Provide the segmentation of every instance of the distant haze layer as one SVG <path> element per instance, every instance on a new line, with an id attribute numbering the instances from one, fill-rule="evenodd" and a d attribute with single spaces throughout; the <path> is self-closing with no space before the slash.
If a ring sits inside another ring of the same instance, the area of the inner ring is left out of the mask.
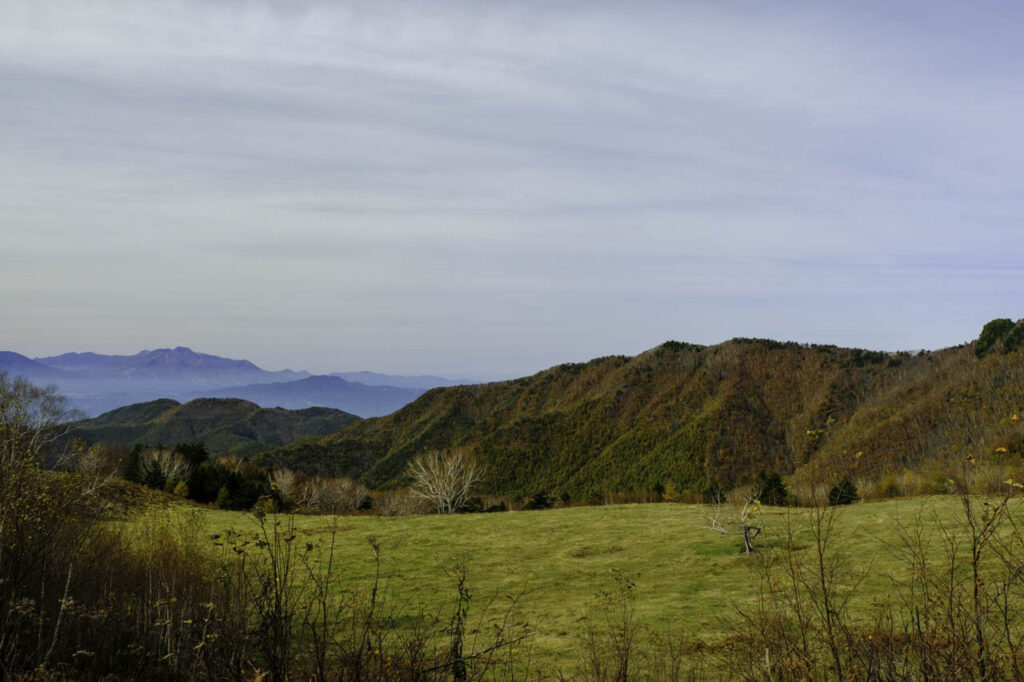
<path id="1" fill-rule="evenodd" d="M 241 398 L 265 407 L 278 407 L 297 410 L 313 407 L 331 407 L 362 417 L 380 416 L 392 412 L 417 398 L 429 388 L 456 385 L 460 382 L 441 377 L 384 375 L 369 372 L 337 373 L 332 376 L 315 376 L 305 371 L 265 371 L 247 360 L 237 360 L 196 352 L 186 346 L 142 351 L 132 355 L 113 356 L 84 351 L 33 359 L 11 351 L 0 351 L 0 370 L 13 377 L 22 377 L 38 384 L 55 384 L 77 408 L 91 417 L 125 405 L 163 398 L 190 400 L 194 398 Z"/>

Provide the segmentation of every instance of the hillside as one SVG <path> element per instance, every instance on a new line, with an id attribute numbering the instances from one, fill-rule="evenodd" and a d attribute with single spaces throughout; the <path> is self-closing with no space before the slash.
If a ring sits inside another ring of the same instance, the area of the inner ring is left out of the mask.
<path id="1" fill-rule="evenodd" d="M 317 407 L 294 411 L 278 408 L 266 409 L 247 401 L 234 399 L 199 399 L 183 404 L 167 398 L 120 408 L 77 424 L 72 434 L 89 442 L 122 444 L 171 445 L 181 442 L 203 441 L 211 455 L 229 454 L 248 457 L 308 436 L 322 436 L 339 430 L 358 420 L 356 416 L 338 410 Z"/>
<path id="2" fill-rule="evenodd" d="M 970 454 L 1014 458 L 1024 457 L 1024 425 L 1016 416 L 1024 411 L 1024 355 L 1009 342 L 979 359 L 975 344 L 920 354 L 895 354 L 754 339 L 738 339 L 708 347 L 670 342 L 634 357 L 617 356 L 555 367 L 526 378 L 480 385 L 437 388 L 390 416 L 362 421 L 317 442 L 303 442 L 263 455 L 262 462 L 354 476 L 374 487 L 397 481 L 411 457 L 425 450 L 467 444 L 485 457 L 490 469 L 489 491 L 521 495 L 543 490 L 583 499 L 599 497 L 605 492 L 646 489 L 671 483 L 679 490 L 702 491 L 715 482 L 725 489 L 749 481 L 763 470 L 808 477 L 813 468 L 874 478 L 939 461 L 955 462 Z M 1011 336 L 1024 327 L 1011 323 Z"/>

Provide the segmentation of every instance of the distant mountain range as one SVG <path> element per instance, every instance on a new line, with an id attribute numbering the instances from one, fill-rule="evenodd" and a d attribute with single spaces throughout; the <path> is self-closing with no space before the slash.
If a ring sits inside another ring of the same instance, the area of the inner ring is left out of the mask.
<path id="1" fill-rule="evenodd" d="M 301 409 L 313 406 L 328 406 L 365 417 L 380 416 L 391 413 L 416 399 L 424 393 L 426 389 L 418 388 L 406 388 L 384 385 L 367 385 L 346 380 L 336 376 L 315 375 L 296 381 L 252 385 L 208 391 L 203 394 L 209 397 L 234 397 L 252 401 L 260 405 L 274 405 L 289 409 Z"/>
<path id="2" fill-rule="evenodd" d="M 189 386 L 213 386 L 242 385 L 296 380 L 310 376 L 309 372 L 296 372 L 289 370 L 274 372 L 265 371 L 247 360 L 236 360 L 195 352 L 185 346 L 171 349 L 146 350 L 132 356 L 104 355 L 93 353 L 67 353 L 59 356 L 35 358 L 35 362 L 47 367 L 99 378 L 109 381 L 121 379 L 141 382 L 152 381 Z"/>
<path id="3" fill-rule="evenodd" d="M 299 409 L 315 406 L 335 408 L 363 417 L 384 415 L 410 402 L 430 388 L 458 384 L 455 380 L 428 376 L 407 377 L 366 372 L 340 372 L 330 376 L 315 376 L 306 371 L 267 371 L 246 360 L 237 360 L 196 352 L 184 346 L 143 351 L 134 355 L 109 355 L 87 352 L 32 358 L 9 351 L 0 351 L 0 370 L 42 384 L 56 384 L 86 415 L 94 416 L 122 406 L 165 398 L 186 401 L 201 397 L 239 398 L 252 401 L 260 406 Z"/>
<path id="4" fill-rule="evenodd" d="M 475 382 L 463 380 L 456 380 L 435 376 L 426 375 L 416 376 L 403 376 L 382 374 L 365 371 L 357 372 L 333 372 L 329 376 L 341 378 L 351 382 L 355 382 L 370 386 L 390 386 L 402 388 L 413 388 L 427 390 L 435 387 L 461 385 Z"/>
<path id="5" fill-rule="evenodd" d="M 277 408 L 263 408 L 246 400 L 202 398 L 183 404 L 173 400 L 164 399 L 122 407 L 94 418 L 77 423 L 70 434 L 92 443 L 120 444 L 130 446 L 137 444 L 173 446 L 178 443 L 202 441 L 211 454 L 249 457 L 307 436 L 322 436 L 338 431 L 360 419 L 354 415 L 328 408 L 316 407 L 296 411 Z"/>
<path id="6" fill-rule="evenodd" d="M 70 378 L 71 374 L 58 368 L 50 367 L 22 355 L 8 351 L 0 351 L 0 369 L 13 376 L 20 376 L 35 382 L 46 381 L 55 381 Z"/>

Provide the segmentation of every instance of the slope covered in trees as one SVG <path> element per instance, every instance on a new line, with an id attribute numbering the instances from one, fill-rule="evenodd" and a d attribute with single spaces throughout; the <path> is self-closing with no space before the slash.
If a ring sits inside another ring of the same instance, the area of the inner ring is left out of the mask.
<path id="1" fill-rule="evenodd" d="M 530 377 L 488 384 L 434 389 L 393 415 L 359 422 L 321 440 L 304 440 L 260 457 L 264 463 L 356 477 L 374 488 L 401 480 L 410 458 L 426 450 L 468 445 L 488 462 L 490 492 L 527 495 L 543 489 L 584 500 L 610 492 L 669 486 L 698 493 L 716 485 L 724 489 L 753 480 L 761 470 L 809 476 L 812 469 L 875 479 L 940 462 L 956 462 L 968 454 L 1009 459 L 1024 457 L 1024 426 L 1017 415 L 1024 412 L 1024 355 L 1014 344 L 993 343 L 1000 350 L 978 356 L 974 344 L 931 352 L 894 354 L 755 339 L 738 339 L 708 347 L 670 342 L 634 357 L 616 356 L 554 367 Z M 999 332 L 1011 339 L 1020 323 Z"/>
<path id="2" fill-rule="evenodd" d="M 335 409 L 316 407 L 299 410 L 288 410 L 280 408 L 262 408 L 246 400 L 203 398 L 181 404 L 174 400 L 164 399 L 126 406 L 76 424 L 71 434 L 92 443 L 166 445 L 190 441 L 203 441 L 210 453 L 217 455 L 229 454 L 246 457 L 290 443 L 299 438 L 326 435 L 339 430 L 360 419 L 354 415 Z"/>

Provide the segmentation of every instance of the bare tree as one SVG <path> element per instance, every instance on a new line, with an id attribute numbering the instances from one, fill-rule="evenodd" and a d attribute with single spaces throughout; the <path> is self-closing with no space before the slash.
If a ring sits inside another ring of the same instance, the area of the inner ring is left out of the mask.
<path id="1" fill-rule="evenodd" d="M 64 440 L 71 427 L 71 421 L 82 416 L 70 404 L 66 397 L 60 394 L 55 386 L 40 388 L 19 377 L 12 378 L 0 370 L 0 470 L 23 463 L 37 465 L 48 447 Z"/>
<path id="2" fill-rule="evenodd" d="M 346 477 L 334 478 L 322 478 L 318 477 L 306 483 L 308 501 L 308 505 L 329 512 L 355 511 L 369 496 L 369 491 L 364 485 Z"/>
<path id="3" fill-rule="evenodd" d="M 236 473 L 240 473 L 247 461 L 235 455 L 224 455 L 217 458 L 217 463 L 229 471 Z"/>
<path id="4" fill-rule="evenodd" d="M 763 531 L 757 520 L 760 510 L 760 503 L 757 498 L 758 492 L 756 488 L 746 495 L 740 507 L 728 506 L 723 504 L 720 496 L 716 497 L 711 507 L 711 511 L 706 516 L 710 524 L 701 528 L 712 530 L 727 535 L 743 535 L 745 553 L 750 553 L 754 551 L 753 541 Z"/>
<path id="5" fill-rule="evenodd" d="M 273 490 L 275 490 L 282 501 L 287 504 L 293 504 L 297 502 L 297 496 L 299 492 L 299 482 L 295 472 L 289 469 L 281 468 L 277 468 L 272 471 L 269 477 Z"/>
<path id="6" fill-rule="evenodd" d="M 408 473 L 412 480 L 411 489 L 414 494 L 430 502 L 438 513 L 454 513 L 464 506 L 474 486 L 483 479 L 485 468 L 482 462 L 466 449 L 461 448 L 448 451 L 434 451 L 425 453 L 417 457 L 409 466 Z"/>
<path id="7" fill-rule="evenodd" d="M 165 483 L 178 481 L 188 476 L 190 468 L 188 461 L 180 454 L 170 450 L 161 448 L 148 450 L 142 453 L 139 462 L 139 468 L 144 480 L 151 477 L 157 478 Z"/>
<path id="8" fill-rule="evenodd" d="M 76 442 L 73 446 L 75 454 L 74 468 L 83 474 L 93 476 L 112 473 L 115 467 L 111 460 L 99 445 L 90 445 Z"/>
<path id="9" fill-rule="evenodd" d="M 120 469 L 116 456 L 98 444 L 89 445 L 78 439 L 72 439 L 71 455 L 75 470 L 81 474 L 80 484 L 84 495 L 88 495 L 109 484 L 117 477 Z"/>

